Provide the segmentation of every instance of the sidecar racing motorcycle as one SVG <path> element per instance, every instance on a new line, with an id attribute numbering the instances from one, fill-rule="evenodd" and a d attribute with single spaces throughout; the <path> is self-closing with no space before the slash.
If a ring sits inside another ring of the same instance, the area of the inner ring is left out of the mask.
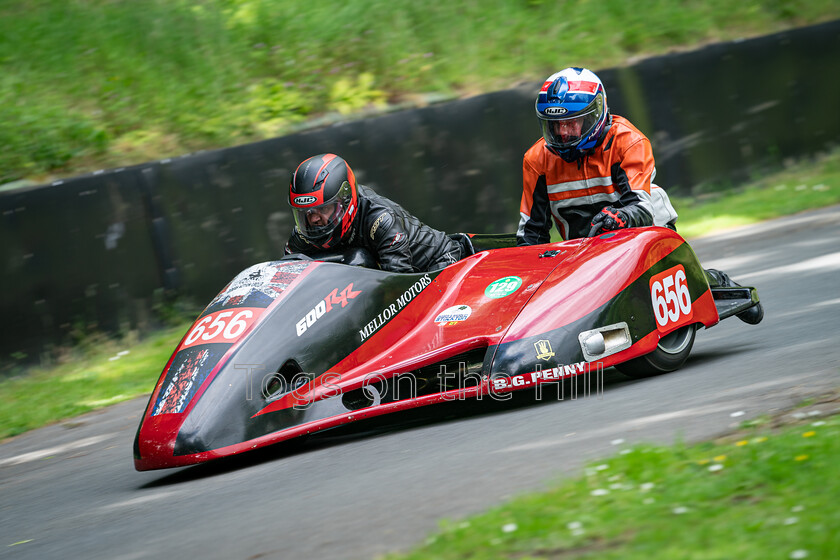
<path id="1" fill-rule="evenodd" d="M 515 248 L 513 235 L 455 235 L 469 256 L 435 273 L 403 274 L 297 256 L 252 266 L 235 277 L 202 312 L 180 342 L 162 372 L 143 415 L 134 444 L 135 468 L 144 470 L 183 466 L 236 454 L 381 415 L 455 399 L 503 398 L 511 392 L 539 388 L 614 366 L 629 376 L 642 377 L 672 371 L 681 366 L 689 356 L 697 331 L 759 304 L 756 289 L 736 285 L 712 288 L 690 245 L 677 233 L 664 227 L 624 229 L 589 238 Z"/>

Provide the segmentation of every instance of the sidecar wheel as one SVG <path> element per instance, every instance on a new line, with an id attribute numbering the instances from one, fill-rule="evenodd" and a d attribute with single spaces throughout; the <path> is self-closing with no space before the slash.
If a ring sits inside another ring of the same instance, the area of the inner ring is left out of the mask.
<path id="1" fill-rule="evenodd" d="M 696 325 L 687 325 L 663 337 L 654 351 L 650 353 L 615 366 L 618 370 L 629 377 L 638 378 L 648 377 L 674 371 L 684 364 L 689 355 L 694 343 L 696 331 Z"/>

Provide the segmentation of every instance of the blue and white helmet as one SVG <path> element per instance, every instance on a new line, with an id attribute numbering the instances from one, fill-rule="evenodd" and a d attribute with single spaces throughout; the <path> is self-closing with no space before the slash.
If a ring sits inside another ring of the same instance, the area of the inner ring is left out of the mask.
<path id="1" fill-rule="evenodd" d="M 576 151 L 588 150 L 596 145 L 604 130 L 608 120 L 608 109 L 605 88 L 596 74 L 589 70 L 583 68 L 572 67 L 560 71 L 548 77 L 544 83 L 538 95 L 535 106 L 547 148 L 556 154 L 568 157 Z"/>

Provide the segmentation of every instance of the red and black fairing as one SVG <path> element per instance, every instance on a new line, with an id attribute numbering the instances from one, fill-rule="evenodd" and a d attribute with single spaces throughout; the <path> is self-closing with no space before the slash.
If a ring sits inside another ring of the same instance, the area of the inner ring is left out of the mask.
<path id="1" fill-rule="evenodd" d="M 714 325 L 719 318 L 709 286 L 692 250 L 679 235 L 665 228 L 638 228 L 555 244 L 485 250 L 433 274 L 398 274 L 331 263 L 303 261 L 264 263 L 241 273 L 199 317 L 167 365 L 150 400 L 135 441 L 135 467 L 140 470 L 186 465 L 240 452 L 377 415 L 447 400 L 511 391 L 581 373 L 588 368 L 578 336 L 583 332 L 618 323 L 626 323 L 633 345 L 598 361 L 603 368 L 652 352 L 661 337 L 688 324 Z M 656 281 L 682 270 L 691 304 L 685 309 L 657 319 L 651 289 Z"/>

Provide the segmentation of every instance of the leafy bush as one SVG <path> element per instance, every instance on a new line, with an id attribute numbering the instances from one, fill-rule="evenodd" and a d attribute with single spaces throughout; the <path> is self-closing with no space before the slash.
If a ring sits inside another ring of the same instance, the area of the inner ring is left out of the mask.
<path id="1" fill-rule="evenodd" d="M 255 135 L 263 137 L 269 137 L 281 134 L 288 129 L 290 124 L 301 122 L 313 111 L 314 107 L 312 100 L 288 83 L 285 84 L 274 78 L 267 78 L 248 89 L 249 99 L 244 106 L 244 112 L 239 129 L 247 136 Z"/>
<path id="2" fill-rule="evenodd" d="M 370 106 L 382 109 L 385 105 L 385 93 L 374 88 L 374 76 L 369 73 L 362 73 L 354 79 L 350 78 L 341 78 L 332 83 L 329 94 L 329 105 L 342 114 L 348 114 L 357 112 Z"/>

